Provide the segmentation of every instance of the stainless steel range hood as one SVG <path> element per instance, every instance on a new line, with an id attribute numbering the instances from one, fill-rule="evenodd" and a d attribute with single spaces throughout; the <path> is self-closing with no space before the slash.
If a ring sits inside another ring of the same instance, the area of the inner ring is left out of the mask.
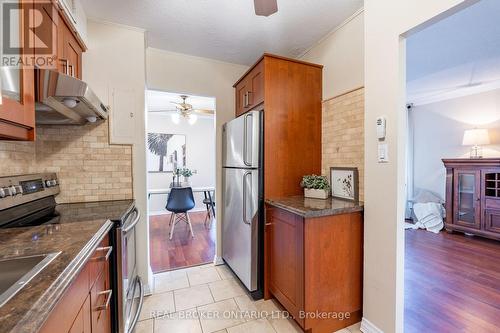
<path id="1" fill-rule="evenodd" d="M 97 96 L 84 81 L 78 79 L 68 75 L 63 74 L 53 70 L 41 69 L 36 69 L 36 124 L 79 125 L 108 118 L 108 108 L 101 102 Z"/>

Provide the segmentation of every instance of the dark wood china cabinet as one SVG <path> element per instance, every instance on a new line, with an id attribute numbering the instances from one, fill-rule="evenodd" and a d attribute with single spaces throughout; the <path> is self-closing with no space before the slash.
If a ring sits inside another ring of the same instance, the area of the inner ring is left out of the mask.
<path id="1" fill-rule="evenodd" d="M 469 234 L 477 235 L 493 239 L 500 240 L 500 158 L 485 158 L 481 159 L 442 159 L 446 169 L 446 230 L 463 232 Z"/>

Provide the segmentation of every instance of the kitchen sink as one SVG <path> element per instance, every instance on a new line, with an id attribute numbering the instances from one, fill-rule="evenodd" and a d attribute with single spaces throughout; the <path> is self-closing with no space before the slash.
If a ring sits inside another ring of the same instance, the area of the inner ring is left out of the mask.
<path id="1" fill-rule="evenodd" d="M 4 305 L 9 300 L 26 284 L 39 273 L 54 259 L 61 253 L 59 252 L 53 253 L 36 255 L 17 257 L 0 260 L 0 307 Z"/>

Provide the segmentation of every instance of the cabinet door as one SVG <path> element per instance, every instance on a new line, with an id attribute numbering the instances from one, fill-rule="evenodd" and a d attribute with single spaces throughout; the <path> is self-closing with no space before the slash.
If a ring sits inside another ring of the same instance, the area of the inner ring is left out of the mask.
<path id="1" fill-rule="evenodd" d="M 459 170 L 455 169 L 454 172 L 454 224 L 465 227 L 477 229 L 481 229 L 481 189 L 480 180 L 481 178 L 480 171 L 476 170 L 465 170 L 461 169 Z"/>
<path id="2" fill-rule="evenodd" d="M 109 270 L 107 266 L 96 281 L 91 291 L 91 301 L 92 333 L 107 333 L 111 332 L 111 316 L 110 303 L 112 295 L 109 279 Z"/>
<path id="3" fill-rule="evenodd" d="M 262 60 L 248 75 L 249 84 L 248 99 L 249 106 L 246 108 L 251 109 L 264 101 L 264 63 Z"/>
<path id="4" fill-rule="evenodd" d="M 248 107 L 248 99 L 249 83 L 247 79 L 243 79 L 235 88 L 236 92 L 236 116 L 241 116 L 239 115 L 243 114 L 249 110 Z"/>
<path id="5" fill-rule="evenodd" d="M 79 312 L 68 333 L 91 333 L 91 316 L 90 299 L 90 295 L 86 298 L 85 302 Z"/>
<path id="6" fill-rule="evenodd" d="M 304 309 L 304 249 L 303 245 L 304 233 L 304 222 L 303 218 L 299 216 L 280 209 L 270 208 L 266 217 L 268 225 L 266 232 L 268 238 L 267 243 L 268 244 L 267 253 L 269 257 L 267 270 L 269 285 L 269 290 L 290 313 L 296 318 L 298 323 L 303 325 L 303 320 L 299 316 L 299 312 Z"/>
<path id="7" fill-rule="evenodd" d="M 51 58 L 50 64 L 48 59 L 43 68 L 57 70 L 60 65 L 58 59 L 59 53 L 59 39 L 58 28 L 61 21 L 56 6 L 45 0 L 35 0 L 35 12 L 41 16 L 41 24 L 34 28 L 36 38 L 34 42 L 35 44 L 35 56 L 45 58 Z"/>
<path id="8" fill-rule="evenodd" d="M 65 56 L 68 60 L 69 66 L 69 72 L 71 76 L 81 79 L 82 77 L 82 53 L 83 53 L 82 49 L 78 43 L 72 32 L 68 28 L 65 41 Z"/>
<path id="9" fill-rule="evenodd" d="M 0 103 L 0 139 L 8 139 L 33 141 L 35 137 L 34 80 L 34 69 L 26 66 L 16 67 L 1 66 L 0 68 L 1 72 L 0 85 L 1 94 Z M 10 31 L 11 45 L 21 45 L 21 55 L 24 58 L 32 59 L 34 54 L 33 49 L 29 48 L 24 48 L 21 44 L 24 39 L 26 42 L 31 35 L 28 29 L 28 22 L 35 18 L 29 15 L 34 15 L 34 11 L 31 10 L 33 3 L 28 1 L 18 1 L 11 4 L 17 7 L 5 14 L 11 24 L 4 22 L 3 27 L 10 26 L 15 30 Z M 17 58 L 13 49 L 12 59 Z M 7 53 L 3 56 L 9 56 Z"/>
<path id="10" fill-rule="evenodd" d="M 68 75 L 81 79 L 82 65 L 82 55 L 83 51 L 76 39 L 72 31 L 63 20 L 60 16 L 60 23 L 58 28 L 59 42 L 59 57 L 60 71 Z"/>

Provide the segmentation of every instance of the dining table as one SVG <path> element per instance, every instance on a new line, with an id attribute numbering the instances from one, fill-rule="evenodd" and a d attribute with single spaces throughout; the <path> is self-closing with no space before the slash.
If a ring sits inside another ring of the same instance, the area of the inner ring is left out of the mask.
<path id="1" fill-rule="evenodd" d="M 201 186 L 199 187 L 191 187 L 194 194 L 195 193 L 204 193 L 204 197 L 209 200 L 209 207 L 212 211 L 212 216 L 215 217 L 215 208 L 214 199 L 211 194 L 215 191 L 215 187 L 211 186 Z M 171 188 L 165 188 L 161 189 L 149 189 L 148 192 L 148 199 L 150 199 L 152 195 L 166 195 L 170 194 L 171 190 Z"/>

